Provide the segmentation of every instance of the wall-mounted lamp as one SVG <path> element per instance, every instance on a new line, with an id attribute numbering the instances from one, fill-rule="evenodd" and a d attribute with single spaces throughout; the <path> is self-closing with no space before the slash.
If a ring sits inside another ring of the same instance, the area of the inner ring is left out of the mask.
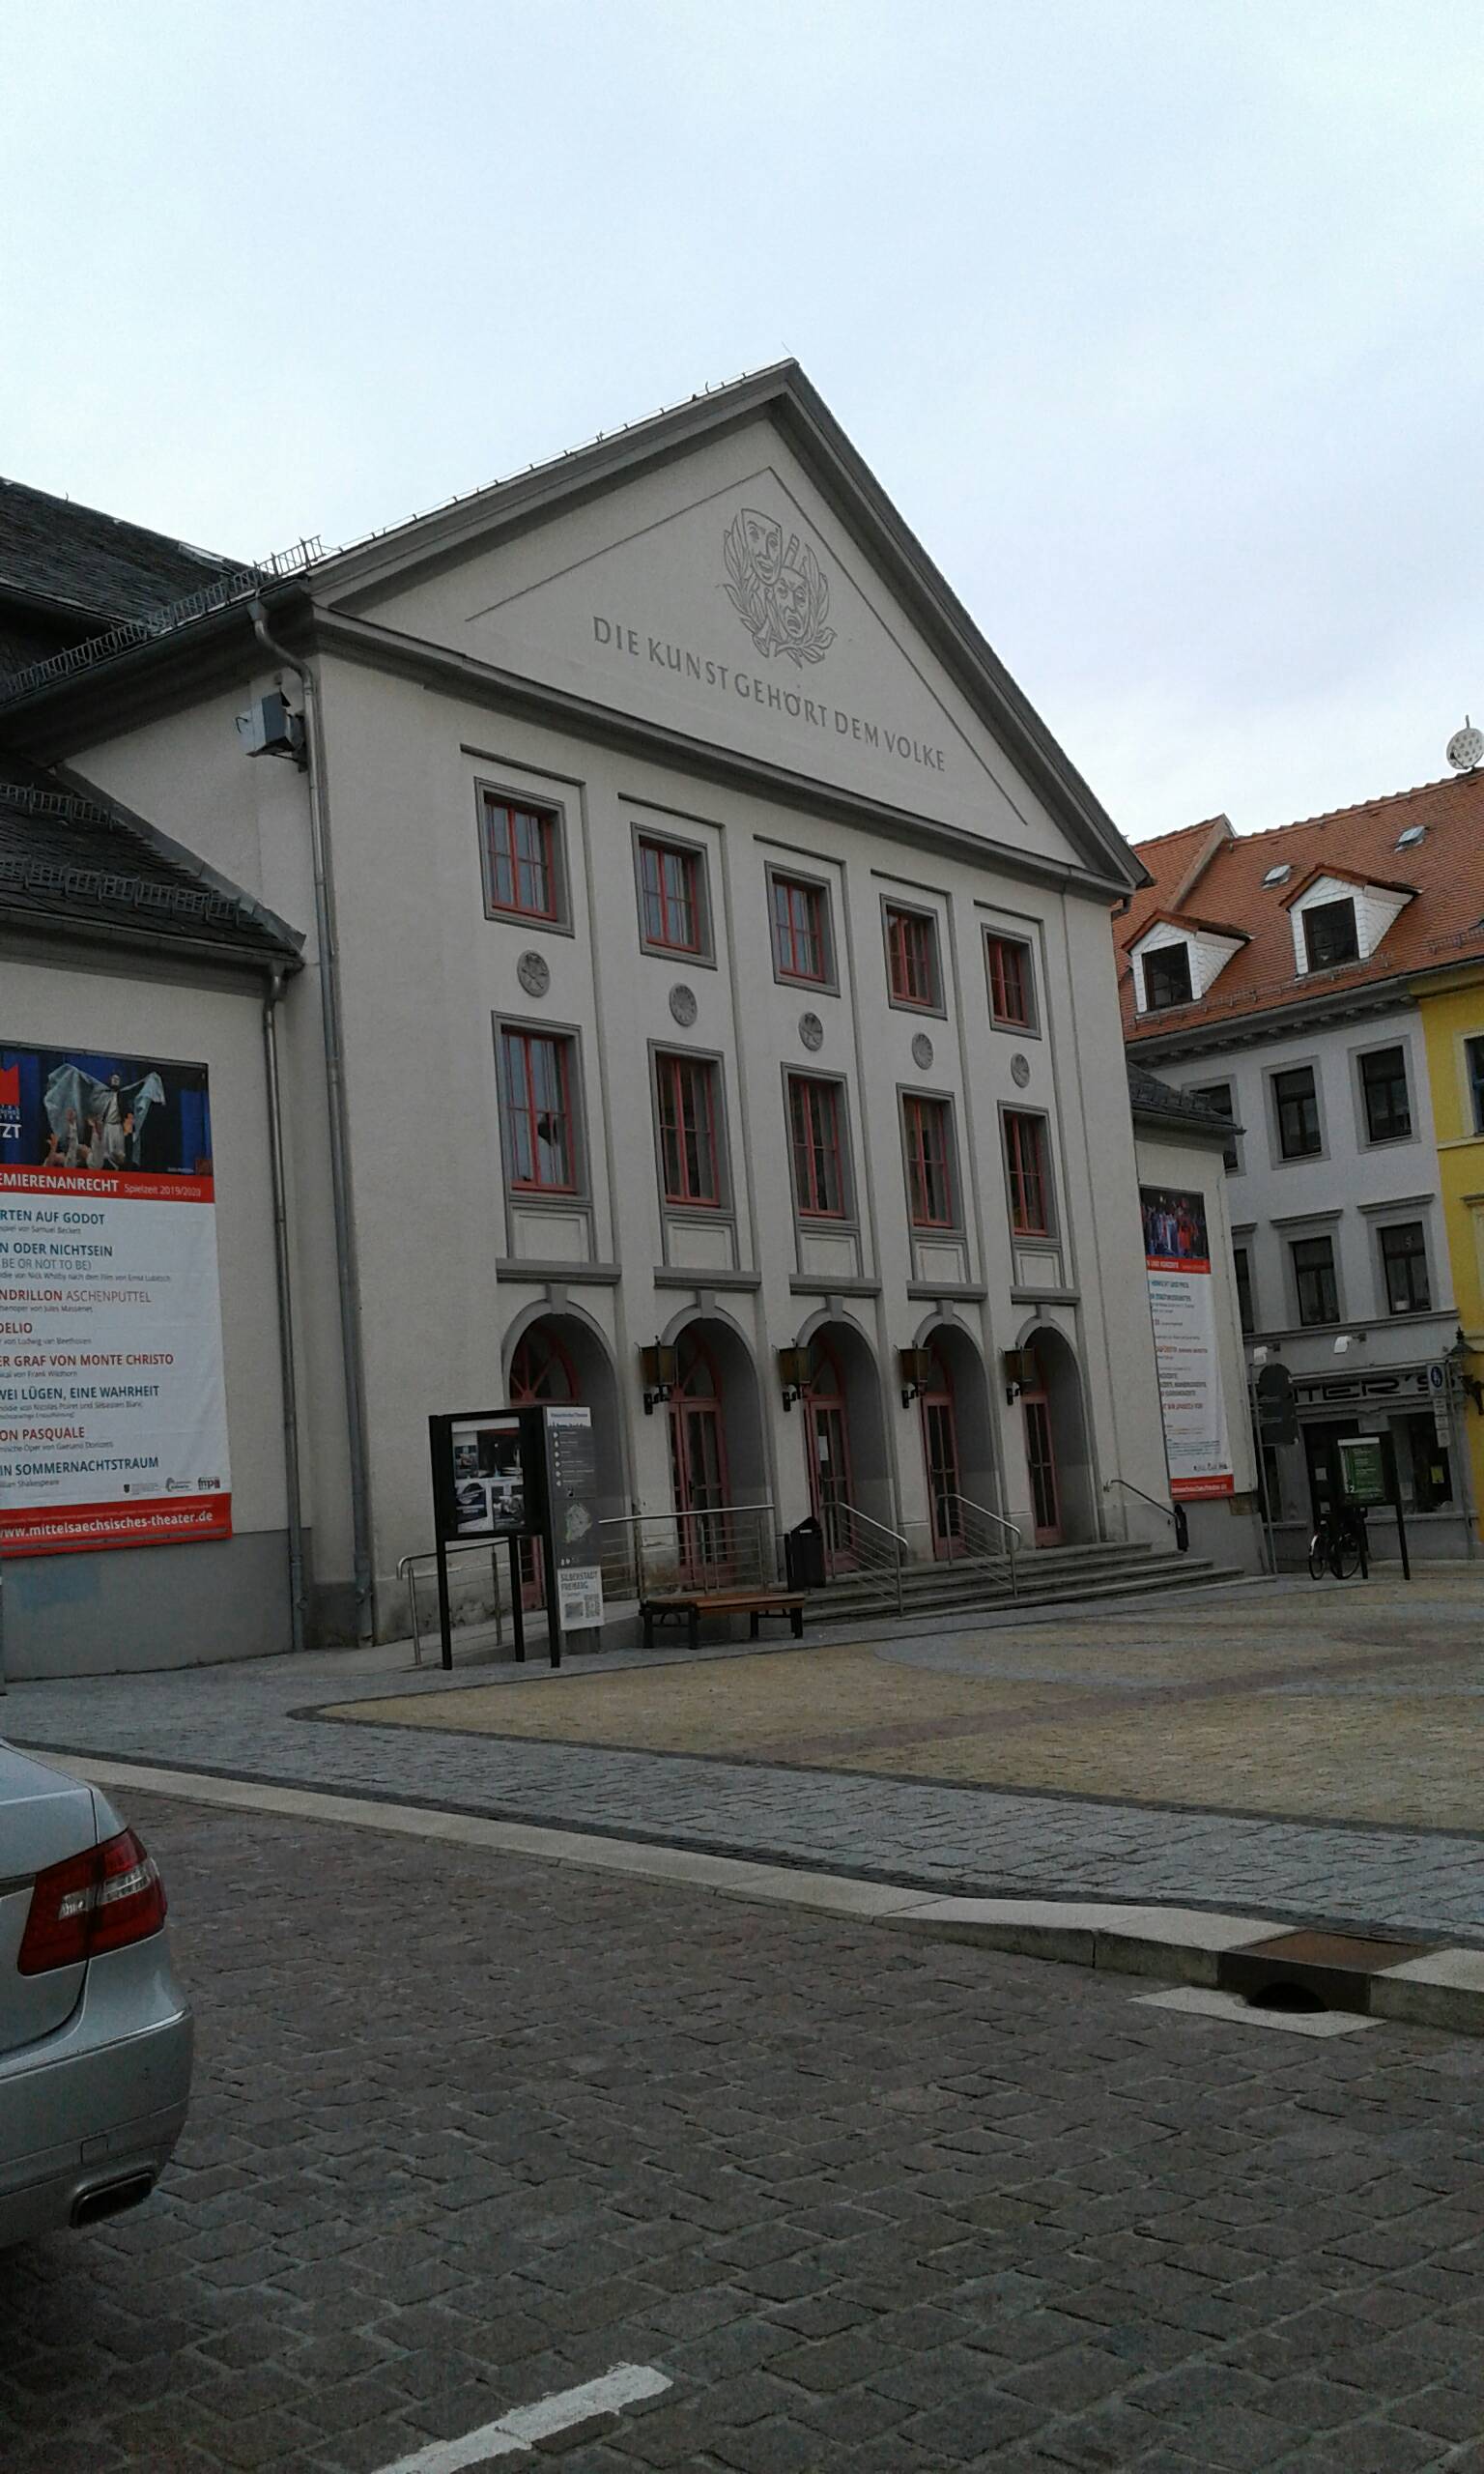
<path id="1" fill-rule="evenodd" d="M 899 1349 L 898 1355 L 902 1405 L 906 1407 L 928 1387 L 932 1369 L 932 1352 L 925 1347 L 905 1347 Z"/>
<path id="2" fill-rule="evenodd" d="M 1002 1352 L 1002 1369 L 1006 1390 L 1007 1404 L 1013 1404 L 1030 1379 L 1027 1364 L 1028 1352 L 1022 1349 L 1010 1349 Z"/>
<path id="3" fill-rule="evenodd" d="M 776 1353 L 777 1370 L 781 1387 L 783 1407 L 789 1412 L 795 1400 L 803 1396 L 808 1385 L 810 1353 L 807 1347 L 790 1346 L 778 1348 Z"/>
<path id="4" fill-rule="evenodd" d="M 643 1406 L 646 1415 L 652 1414 L 654 1406 L 669 1402 L 677 1381 L 677 1352 L 675 1346 L 657 1341 L 640 1349 L 642 1378 L 644 1384 Z"/>
<path id="5" fill-rule="evenodd" d="M 1333 1354 L 1342 1355 L 1348 1352 L 1351 1346 L 1351 1336 L 1347 1334 L 1341 1334 L 1333 1340 Z"/>

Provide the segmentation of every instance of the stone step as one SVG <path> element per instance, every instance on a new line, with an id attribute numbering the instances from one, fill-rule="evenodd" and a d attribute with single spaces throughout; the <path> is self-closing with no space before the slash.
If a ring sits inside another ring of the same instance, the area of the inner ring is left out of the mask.
<path id="1" fill-rule="evenodd" d="M 1028 1610 L 1176 1593 L 1201 1587 L 1229 1585 L 1251 1577 L 1242 1570 L 1188 1556 L 1165 1559 L 1153 1568 L 1097 1573 L 1029 1586 L 1023 1580 L 1017 1597 L 1012 1594 L 1008 1579 L 977 1589 L 941 1586 L 903 1596 L 903 1613 L 1012 1611 L 1018 1605 Z M 898 1612 L 894 1583 L 872 1586 L 837 1584 L 812 1596 L 804 1612 L 808 1623 L 851 1622 Z"/>

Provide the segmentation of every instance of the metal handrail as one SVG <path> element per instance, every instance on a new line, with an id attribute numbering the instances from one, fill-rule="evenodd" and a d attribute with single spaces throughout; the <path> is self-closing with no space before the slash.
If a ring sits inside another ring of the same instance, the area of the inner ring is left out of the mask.
<path id="1" fill-rule="evenodd" d="M 646 1525 L 662 1524 L 678 1526 L 687 1522 L 731 1523 L 746 1516 L 765 1514 L 774 1518 L 775 1507 L 771 1501 L 749 1504 L 724 1504 L 712 1507 L 664 1510 L 606 1516 L 597 1523 L 600 1531 L 608 1528 L 633 1532 L 632 1552 L 633 1572 L 638 1594 L 642 1598 L 644 1593 L 643 1557 L 643 1530 Z"/>
<path id="2" fill-rule="evenodd" d="M 1119 1476 L 1113 1476 L 1103 1481 L 1103 1490 L 1108 1491 L 1115 1485 L 1132 1493 L 1171 1522 L 1175 1530 L 1178 1550 L 1184 1553 L 1188 1548 L 1188 1521 L 1183 1506 L 1177 1505 L 1172 1507 L 1161 1504 L 1143 1489 Z"/>
<path id="3" fill-rule="evenodd" d="M 437 1564 L 437 1549 L 429 1549 L 404 1555 L 396 1566 L 398 1582 L 406 1581 L 410 1596 L 414 1650 L 414 1665 L 420 1667 L 422 1660 L 422 1643 L 416 1593 L 416 1566 Z M 490 1551 L 494 1590 L 494 1612 L 497 1648 L 503 1647 L 503 1625 L 498 1547 L 485 1539 L 449 1542 L 445 1550 L 448 1556 Z"/>
<path id="4" fill-rule="evenodd" d="M 895 1553 L 892 1561 L 895 1573 L 897 1611 L 900 1618 L 904 1606 L 903 1584 L 903 1562 L 909 1551 L 909 1541 L 899 1532 L 860 1510 L 849 1502 L 840 1501 L 829 1506 L 824 1525 L 843 1515 L 853 1522 L 859 1523 L 875 1536 L 890 1541 Z"/>
<path id="5" fill-rule="evenodd" d="M 977 1517 L 1007 1533 L 1010 1540 L 1008 1555 L 1013 1598 L 1018 1598 L 1018 1579 L 1015 1551 L 1024 1547 L 1023 1532 L 1018 1524 L 955 1490 L 951 1490 L 937 1499 L 941 1502 L 954 1503 Z"/>

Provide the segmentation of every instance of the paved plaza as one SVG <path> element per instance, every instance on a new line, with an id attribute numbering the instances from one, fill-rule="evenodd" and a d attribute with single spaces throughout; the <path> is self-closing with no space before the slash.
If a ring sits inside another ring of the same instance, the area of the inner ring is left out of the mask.
<path id="1" fill-rule="evenodd" d="M 1283 1816 L 1484 1831 L 1484 1570 L 1460 1567 L 1355 1586 L 1302 1581 L 1069 1614 L 1055 1623 L 900 1637 L 750 1658 L 568 1677 L 556 1693 L 537 1682 L 377 1705 L 376 1720 L 556 1740 Z"/>
<path id="2" fill-rule="evenodd" d="M 0 2258 L 0 2460 L 9 2474 L 370 2474 L 625 2363 L 647 2369 L 665 2390 L 509 2460 L 583 2474 L 934 2474 L 1139 2467 L 1147 2474 L 1396 2474 L 1484 2466 L 1484 2045 L 1382 2026 L 1329 2042 L 1148 2007 L 1127 1982 L 780 1910 L 343 1827 L 134 1798 L 128 1804 L 169 1882 L 179 1962 L 200 2015 L 197 2093 L 177 2162 L 145 2211 Z"/>
<path id="3" fill-rule="evenodd" d="M 4 1732 L 26 1743 L 562 1826 L 981 1894 L 1169 1902 L 1484 1942 L 1484 1771 L 1462 1750 L 1484 1692 L 1483 1583 L 1459 1568 L 1420 1580 L 1408 1597 L 1386 1579 L 1366 1590 L 1277 1584 L 1045 1623 L 713 1657 L 573 1657 L 556 1677 L 539 1665 L 473 1670 L 499 1679 L 483 1691 L 466 1674 L 412 1673 L 406 1648 L 12 1687 L 0 1710 Z M 843 1674 L 883 1693 L 864 1721 L 873 1734 L 928 1726 L 899 1749 L 922 1768 L 939 1736 L 945 1762 L 973 1757 L 1004 1785 L 889 1770 L 890 1748 L 848 1742 L 862 1709 L 835 1691 L 821 1710 L 817 1680 Z M 1407 1819 L 1366 1817 L 1381 1776 L 1426 1755 L 1434 1793 L 1405 1790 Z M 1166 1762 L 1164 1737 L 1217 1730 L 1241 1784 L 1231 1787 L 1212 1754 L 1198 1774 Z M 1274 1811 L 1275 1749 L 1260 1764 L 1245 1751 L 1247 1728 L 1292 1729 L 1288 1794 Z M 929 1715 L 941 1691 L 986 1696 L 961 1727 Z M 654 1736 L 687 1727 L 703 1740 L 686 1750 L 650 1748 L 632 1709 Z M 771 1712 L 811 1697 L 808 1724 L 789 1734 Z M 1011 1784 L 1030 1746 L 1042 1766 L 1035 1787 Z M 1332 1748 L 1363 1725 L 1365 1753 L 1339 1763 Z M 1023 1726 L 999 1714 L 1014 1700 Z"/>

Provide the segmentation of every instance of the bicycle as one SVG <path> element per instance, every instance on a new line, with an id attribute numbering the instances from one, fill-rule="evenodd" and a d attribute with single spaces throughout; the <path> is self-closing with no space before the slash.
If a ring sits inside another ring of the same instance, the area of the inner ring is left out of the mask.
<path id="1" fill-rule="evenodd" d="M 1324 1511 L 1311 1539 L 1307 1567 L 1312 1579 L 1319 1580 L 1327 1572 L 1342 1581 L 1366 1568 L 1366 1539 L 1363 1514 L 1355 1507 L 1346 1505 L 1335 1511 Z"/>

